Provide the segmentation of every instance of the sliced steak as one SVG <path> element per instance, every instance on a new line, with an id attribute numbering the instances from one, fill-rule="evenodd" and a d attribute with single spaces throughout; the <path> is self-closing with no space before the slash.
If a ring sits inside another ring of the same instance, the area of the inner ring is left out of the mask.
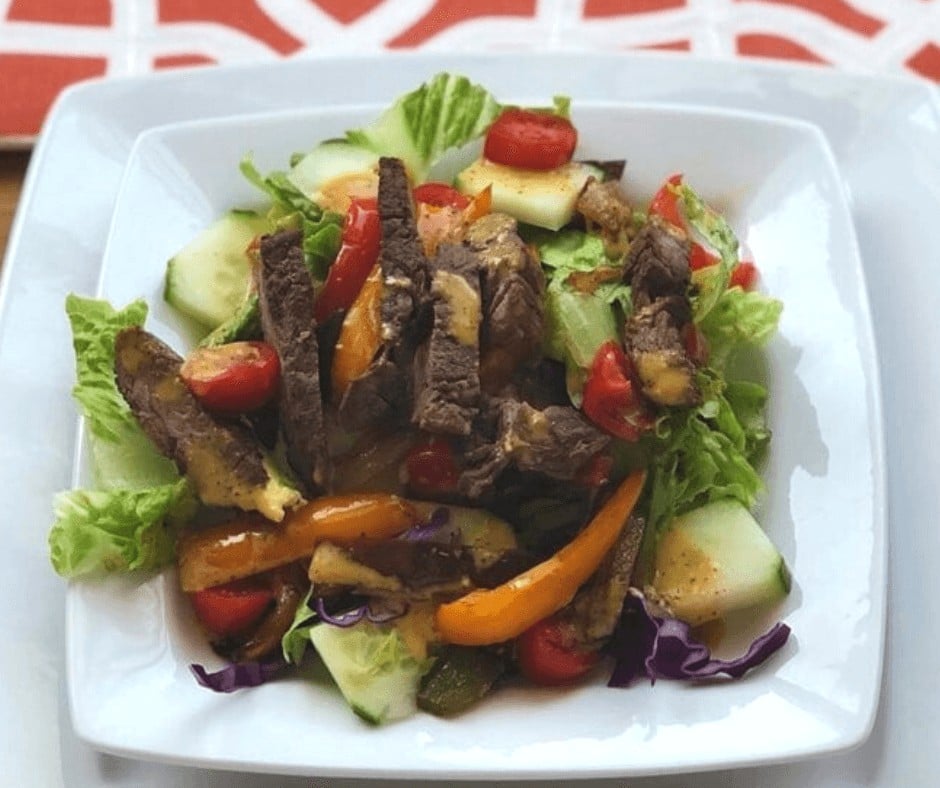
<path id="1" fill-rule="evenodd" d="M 480 258 L 483 274 L 482 294 L 483 322 L 481 334 L 481 354 L 480 373 L 482 388 L 491 393 L 497 393 L 509 379 L 519 364 L 537 354 L 541 346 L 543 331 L 545 282 L 540 263 L 518 235 L 516 219 L 502 213 L 491 213 L 477 220 L 468 229 L 465 241 Z"/>
<path id="2" fill-rule="evenodd" d="M 433 321 L 429 339 L 419 348 L 414 365 L 414 406 L 412 422 L 421 429 L 431 432 L 462 436 L 468 435 L 479 406 L 480 393 L 479 366 L 479 332 L 481 319 L 480 266 L 477 256 L 463 245 L 442 244 L 433 262 L 430 286 Z"/>
<path id="3" fill-rule="evenodd" d="M 274 482 L 265 466 L 261 448 L 246 430 L 233 423 L 217 421 L 203 408 L 179 377 L 183 359 L 164 343 L 141 328 L 131 327 L 120 331 L 115 341 L 115 372 L 117 385 L 143 430 L 162 453 L 174 460 L 179 468 L 192 482 L 200 499 L 208 505 L 237 507 L 246 510 L 257 510 L 270 520 L 281 520 L 284 515 L 284 508 L 299 503 L 300 494 Z"/>
<path id="4" fill-rule="evenodd" d="M 694 380 L 695 366 L 688 355 L 682 333 L 691 321 L 691 310 L 687 297 L 676 295 L 657 299 L 651 303 L 636 310 L 627 321 L 625 329 L 625 343 L 640 381 L 643 394 L 654 403 L 666 406 L 691 406 L 701 401 L 701 394 Z"/>
<path id="5" fill-rule="evenodd" d="M 278 405 L 281 435 L 284 439 L 288 461 L 310 495 L 330 488 L 330 465 L 327 451 L 319 373 L 318 344 L 314 316 L 314 293 L 311 279 L 305 264 L 299 231 L 283 231 L 262 238 L 260 247 L 261 261 L 259 288 L 262 327 L 265 339 L 276 349 L 280 360 L 281 374 Z"/>
<path id="6" fill-rule="evenodd" d="M 372 363 L 365 373 L 351 382 L 338 405 L 339 422 L 349 429 L 358 430 L 393 421 L 401 421 L 409 416 L 410 379 L 409 372 L 418 340 L 427 326 L 422 314 L 427 297 L 428 263 L 418 234 L 411 187 L 403 164 L 399 159 L 384 157 L 379 162 L 378 204 L 381 229 L 381 242 L 379 260 L 382 277 L 381 319 L 382 331 L 381 344 Z"/>
<path id="7" fill-rule="evenodd" d="M 689 266 L 690 242 L 684 232 L 664 222 L 652 220 L 645 224 L 631 243 L 625 270 L 625 280 L 631 287 L 634 307 L 639 309 L 662 297 L 676 295 L 687 296 L 691 274 Z"/>
<path id="8" fill-rule="evenodd" d="M 509 399 L 501 399 L 496 407 L 495 439 L 473 447 L 465 456 L 465 468 L 459 480 L 461 492 L 471 499 L 479 498 L 491 490 L 498 476 L 511 464 L 519 470 L 539 473 L 561 481 L 571 481 L 586 463 L 609 445 L 611 438 L 596 428 L 571 406 L 552 406 L 539 410 L 525 403 Z M 492 404 L 483 415 L 483 419 L 493 419 Z M 492 425 L 483 425 L 487 432 L 493 433 Z"/>
<path id="9" fill-rule="evenodd" d="M 632 515 L 628 520 L 615 544 L 593 576 L 582 589 L 564 615 L 573 625 L 582 643 L 594 645 L 607 639 L 613 632 L 620 618 L 625 598 L 628 592 L 643 537 L 645 522 L 642 518 Z"/>
<path id="10" fill-rule="evenodd" d="M 576 203 L 576 209 L 585 219 L 588 230 L 596 232 L 603 240 L 608 253 L 622 255 L 629 245 L 629 238 L 633 225 L 633 212 L 624 195 L 617 180 L 600 181 L 589 179 Z"/>

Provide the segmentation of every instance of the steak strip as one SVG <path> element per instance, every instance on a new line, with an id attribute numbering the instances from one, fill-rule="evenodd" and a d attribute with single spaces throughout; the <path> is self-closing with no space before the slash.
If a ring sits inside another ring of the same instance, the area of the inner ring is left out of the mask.
<path id="1" fill-rule="evenodd" d="M 200 499 L 208 505 L 233 506 L 246 510 L 258 510 L 270 520 L 282 520 L 285 504 L 291 503 L 269 492 L 270 475 L 265 467 L 260 447 L 246 430 L 236 424 L 219 422 L 206 412 L 178 375 L 184 360 L 156 337 L 138 327 L 129 327 L 117 334 L 115 345 L 115 369 L 117 385 L 143 430 L 162 453 L 175 461 L 180 471 L 190 477 Z"/>
<path id="2" fill-rule="evenodd" d="M 433 322 L 429 339 L 418 349 L 414 366 L 414 406 L 412 421 L 420 430 L 462 436 L 468 435 L 479 406 L 480 391 L 479 369 L 479 333 L 481 317 L 479 262 L 475 254 L 462 245 L 442 244 L 435 258 L 430 286 Z"/>
<path id="3" fill-rule="evenodd" d="M 384 157 L 379 160 L 378 206 L 381 230 L 379 262 L 382 276 L 381 320 L 382 326 L 382 342 L 370 367 L 364 374 L 351 382 L 338 405 L 338 415 L 343 427 L 358 430 L 401 419 L 409 415 L 410 379 L 408 372 L 419 337 L 425 327 L 420 313 L 426 300 L 428 263 L 418 234 L 411 188 L 403 163 L 399 159 Z"/>
<path id="4" fill-rule="evenodd" d="M 318 344 L 314 316 L 314 293 L 311 279 L 305 264 L 300 231 L 283 231 L 262 238 L 260 247 L 261 257 L 259 288 L 262 327 L 265 339 L 275 348 L 280 360 L 281 375 L 279 394 L 279 409 L 280 431 L 285 443 L 288 462 L 297 474 L 309 495 L 314 495 L 330 487 L 330 465 L 327 451 L 319 373 Z"/>

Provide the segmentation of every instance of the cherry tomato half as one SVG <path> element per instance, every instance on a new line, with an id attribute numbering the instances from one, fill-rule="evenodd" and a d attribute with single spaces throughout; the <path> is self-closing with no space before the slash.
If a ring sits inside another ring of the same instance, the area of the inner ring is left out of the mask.
<path id="1" fill-rule="evenodd" d="M 220 638 L 236 636 L 249 630 L 266 612 L 274 600 L 273 590 L 257 578 L 248 578 L 190 593 L 189 597 L 197 617 L 204 627 L 214 636 Z"/>
<path id="2" fill-rule="evenodd" d="M 533 170 L 550 170 L 570 162 L 577 143 L 577 133 L 570 121 L 560 116 L 521 109 L 506 109 L 494 122 L 488 130 L 484 146 L 484 157 L 499 164 Z"/>
<path id="3" fill-rule="evenodd" d="M 417 186 L 413 191 L 414 201 L 437 207 L 452 207 L 462 210 L 470 204 L 470 200 L 465 196 L 452 187 L 444 183 L 428 182 Z"/>
<path id="4" fill-rule="evenodd" d="M 752 262 L 742 261 L 732 270 L 729 284 L 729 288 L 737 286 L 745 290 L 751 290 L 756 284 L 758 273 L 756 265 Z"/>
<path id="5" fill-rule="evenodd" d="M 516 654 L 521 672 L 531 683 L 553 686 L 573 683 L 584 677 L 598 663 L 599 655 L 597 651 L 582 648 L 576 642 L 572 626 L 556 617 L 549 617 L 535 624 L 518 637 L 516 644 Z"/>
<path id="6" fill-rule="evenodd" d="M 653 419 L 639 395 L 632 378 L 632 366 L 617 342 L 609 341 L 600 347 L 595 355 L 583 392 L 582 409 L 591 421 L 609 433 L 628 441 L 636 441 L 641 433 L 653 427 Z"/>
<path id="7" fill-rule="evenodd" d="M 648 215 L 655 215 L 678 227 L 683 227 L 683 220 L 679 208 L 677 195 L 669 187 L 681 185 L 683 174 L 674 174 L 663 184 L 653 197 L 648 208 Z"/>
<path id="8" fill-rule="evenodd" d="M 694 271 L 720 263 L 720 258 L 710 253 L 698 243 L 692 242 L 691 246 L 689 264 L 691 270 Z"/>
<path id="9" fill-rule="evenodd" d="M 208 410 L 221 414 L 230 415 L 252 411 L 267 403 L 277 391 L 280 374 L 279 358 L 274 348 L 269 343 L 252 341 L 230 343 L 214 347 L 198 348 L 189 355 L 182 366 L 180 376 L 192 393 Z"/>
<path id="10" fill-rule="evenodd" d="M 459 474 L 451 445 L 445 439 L 431 438 L 414 445 L 407 454 L 404 463 L 407 476 L 407 484 L 410 490 L 419 495 L 427 495 L 431 496 L 455 493 L 458 488 Z"/>
<path id="11" fill-rule="evenodd" d="M 351 306 L 378 257 L 381 232 L 376 198 L 360 198 L 352 200 L 345 219 L 340 250 L 328 273 L 326 281 L 315 302 L 314 315 L 318 323 L 322 323 L 336 311 L 346 310 Z"/>

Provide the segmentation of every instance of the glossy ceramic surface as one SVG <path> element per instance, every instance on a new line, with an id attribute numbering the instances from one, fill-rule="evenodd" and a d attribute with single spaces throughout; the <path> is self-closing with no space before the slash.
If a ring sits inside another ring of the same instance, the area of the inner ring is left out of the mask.
<path id="1" fill-rule="evenodd" d="M 296 678 L 233 696 L 215 696 L 194 684 L 187 665 L 215 661 L 176 591 L 172 573 L 143 584 L 134 581 L 80 582 L 70 586 L 67 627 L 70 699 L 77 733 L 95 746 L 116 752 L 249 769 L 316 774 L 529 777 L 663 773 L 793 758 L 850 747 L 865 737 L 873 719 L 880 678 L 884 598 L 883 469 L 876 366 L 860 261 L 837 169 L 822 133 L 808 124 L 749 115 L 663 107 L 581 104 L 576 97 L 573 115 L 581 140 L 578 156 L 590 159 L 630 158 L 627 193 L 641 204 L 676 170 L 723 211 L 759 264 L 766 289 L 786 304 L 780 332 L 761 361 L 772 395 L 769 419 L 775 437 L 766 473 L 768 491 L 758 515 L 790 566 L 797 583 L 783 611 L 796 636 L 784 653 L 745 681 L 694 687 L 665 682 L 615 692 L 598 681 L 569 691 L 515 689 L 499 692 L 454 722 L 421 715 L 374 731 L 350 714 L 335 689 Z M 165 260 L 230 207 L 258 206 L 258 196 L 237 169 L 248 148 L 262 171 L 285 166 L 291 152 L 365 123 L 382 108 L 369 109 L 281 113 L 165 127 L 143 134 L 131 152 L 106 248 L 99 294 L 119 306 L 143 295 L 154 306 L 147 327 L 185 353 L 187 340 L 181 321 L 161 301 Z M 505 100 L 534 104 L 540 97 L 509 95 Z"/>
<path id="2" fill-rule="evenodd" d="M 49 571 L 44 547 L 50 495 L 70 484 L 75 416 L 68 398 L 71 358 L 61 299 L 65 291 L 93 292 L 120 178 L 135 136 L 149 126 L 217 114 L 292 108 L 315 82 L 317 104 L 381 102 L 441 67 L 464 71 L 504 94 L 567 92 L 584 99 L 658 101 L 769 111 L 818 123 L 832 146 L 847 188 L 862 254 L 882 368 L 891 526 L 901 535 L 892 544 L 886 675 L 878 720 L 867 743 L 850 754 L 794 765 L 630 782 L 634 785 L 929 785 L 939 763 L 932 743 L 934 705 L 940 689 L 932 656 L 940 642 L 940 580 L 933 568 L 940 554 L 940 505 L 933 491 L 938 470 L 936 434 L 940 376 L 924 359 L 923 348 L 935 345 L 937 300 L 928 250 L 940 246 L 940 226 L 915 220 L 920 210 L 937 212 L 940 194 L 934 175 L 940 168 L 940 110 L 929 86 L 900 80 L 859 78 L 811 69 L 676 60 L 665 57 L 402 57 L 393 63 L 354 59 L 167 76 L 153 80 L 91 85 L 65 95 L 35 153 L 3 273 L 0 368 L 7 384 L 0 394 L 0 430 L 6 439 L 0 447 L 3 488 L 9 491 L 7 539 L 0 582 L 4 638 L 0 643 L 0 669 L 21 679 L 0 684 L 0 737 L 5 774 L 22 785 L 237 786 L 309 785 L 309 781 L 213 773 L 98 756 L 75 740 L 63 700 L 62 585 Z"/>

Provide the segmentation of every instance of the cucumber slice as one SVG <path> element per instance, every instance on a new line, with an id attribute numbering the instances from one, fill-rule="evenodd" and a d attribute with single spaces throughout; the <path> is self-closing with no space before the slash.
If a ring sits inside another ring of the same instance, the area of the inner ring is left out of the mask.
<path id="1" fill-rule="evenodd" d="M 479 159 L 457 175 L 455 183 L 458 190 L 467 195 L 475 195 L 491 185 L 492 210 L 508 213 L 521 222 L 556 231 L 569 222 L 573 216 L 577 199 L 589 177 L 604 178 L 600 168 L 581 162 L 571 162 L 555 169 L 546 171 L 526 170 L 495 163 L 484 159 Z"/>
<path id="2" fill-rule="evenodd" d="M 168 261 L 165 281 L 164 298 L 170 305 L 210 329 L 214 329 L 232 316 L 245 300 L 251 281 L 251 262 L 246 250 L 255 237 L 272 229 L 271 224 L 267 218 L 251 211 L 232 210 L 215 222 Z"/>
<path id="3" fill-rule="evenodd" d="M 791 577 L 783 558 L 747 509 L 735 500 L 723 500 L 708 504 L 673 519 L 661 535 L 656 549 L 652 586 L 676 617 L 694 626 L 721 617 L 730 612 L 780 600 L 790 591 Z"/>
<path id="4" fill-rule="evenodd" d="M 415 712 L 417 694 L 421 678 L 430 666 L 430 662 L 416 659 L 407 648 L 401 636 L 394 627 L 379 627 L 364 620 L 352 626 L 344 628 L 325 623 L 313 626 L 309 634 L 312 643 L 352 710 L 365 721 L 375 725 L 408 716 Z"/>
<path id="5" fill-rule="evenodd" d="M 380 155 L 374 150 L 362 147 L 343 140 L 330 140 L 320 144 L 302 158 L 288 173 L 288 178 L 300 191 L 309 196 L 314 195 L 326 184 L 337 179 L 374 171 Z"/>

